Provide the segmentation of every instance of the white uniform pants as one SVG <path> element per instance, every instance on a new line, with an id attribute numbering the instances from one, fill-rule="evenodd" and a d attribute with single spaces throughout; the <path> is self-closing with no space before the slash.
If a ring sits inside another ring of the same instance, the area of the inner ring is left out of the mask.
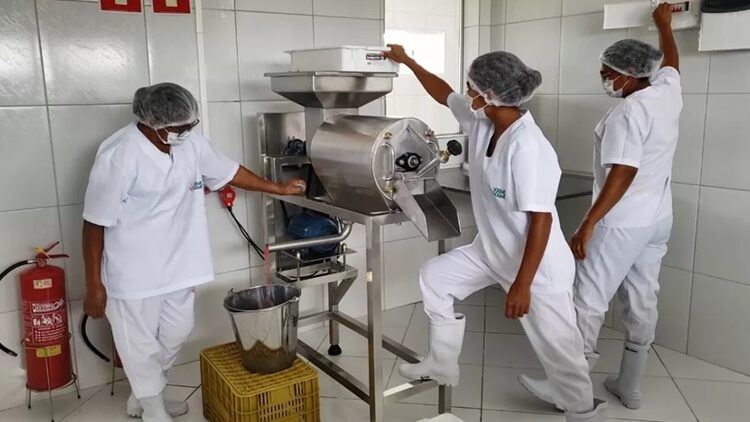
<path id="1" fill-rule="evenodd" d="M 172 367 L 179 351 L 193 329 L 194 319 L 194 292 L 192 288 L 154 297 L 133 300 L 107 299 L 106 315 L 110 323 L 115 344 L 134 395 L 138 399 L 155 396 L 161 393 L 167 384 L 166 371 Z"/>
<path id="2" fill-rule="evenodd" d="M 627 331 L 626 337 L 627 341 L 641 345 L 650 345 L 654 340 L 658 314 L 657 307 L 658 281 L 662 258 L 666 255 L 673 219 L 669 217 L 653 225 L 642 228 L 630 228 L 622 229 L 597 226 L 588 246 L 586 259 L 578 263 L 574 297 L 579 329 L 583 335 L 586 357 L 597 356 L 596 347 L 598 336 L 611 300 L 616 292 L 624 304 L 623 321 Z"/>
<path id="3" fill-rule="evenodd" d="M 561 407 L 573 413 L 583 413 L 591 410 L 593 405 L 593 393 L 587 365 L 583 352 L 583 343 L 576 325 L 576 317 L 571 292 L 553 293 L 532 293 L 530 312 L 520 320 L 526 334 L 550 381 L 551 390 L 557 404 Z M 440 319 L 453 319 L 455 314 L 453 309 L 454 299 L 462 300 L 474 292 L 499 282 L 506 291 L 513 281 L 499 279 L 483 261 L 474 247 L 468 245 L 439 256 L 427 262 L 420 271 L 420 285 L 423 296 L 425 312 L 431 320 Z M 495 312 L 504 312 L 500 308 Z"/>

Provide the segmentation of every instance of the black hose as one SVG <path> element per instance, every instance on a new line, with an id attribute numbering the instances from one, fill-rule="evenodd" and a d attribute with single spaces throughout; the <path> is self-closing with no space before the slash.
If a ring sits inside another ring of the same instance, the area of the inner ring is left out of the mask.
<path id="1" fill-rule="evenodd" d="M 0 275 L 0 281 L 14 270 L 22 266 L 34 263 L 34 261 L 30 260 L 25 260 L 14 263 L 3 271 Z M 0 350 L 5 353 L 13 357 L 17 357 L 18 354 L 1 343 L 0 344 Z"/>
<path id="2" fill-rule="evenodd" d="M 259 247 L 257 243 L 253 240 L 249 234 L 233 212 L 232 207 L 226 207 L 229 213 L 235 222 L 244 238 L 245 238 L 252 247 L 255 252 L 259 255 L 262 260 L 265 260 L 265 258 L 263 249 Z"/>
<path id="3" fill-rule="evenodd" d="M 85 345 L 96 355 L 103 360 L 109 363 L 112 361 L 97 348 L 91 342 L 87 334 L 87 323 L 89 319 L 88 314 L 84 313 L 81 322 L 81 333 L 82 339 Z"/>

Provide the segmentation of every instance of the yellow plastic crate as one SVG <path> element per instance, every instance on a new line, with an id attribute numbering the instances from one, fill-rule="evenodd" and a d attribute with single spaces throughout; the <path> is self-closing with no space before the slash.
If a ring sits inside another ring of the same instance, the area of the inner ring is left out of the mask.
<path id="1" fill-rule="evenodd" d="M 239 349 L 234 342 L 202 350 L 200 357 L 204 415 L 211 422 L 320 422 L 320 406 L 317 370 L 309 364 L 298 358 L 291 368 L 274 374 L 264 375 L 251 373 L 242 366 Z"/>

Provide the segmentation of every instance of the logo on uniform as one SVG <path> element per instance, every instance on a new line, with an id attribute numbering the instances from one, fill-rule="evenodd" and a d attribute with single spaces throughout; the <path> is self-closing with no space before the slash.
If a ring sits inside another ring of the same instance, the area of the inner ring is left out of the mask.
<path id="1" fill-rule="evenodd" d="M 506 193 L 505 189 L 497 188 L 495 187 L 491 189 L 492 194 L 497 198 L 501 199 L 505 199 L 506 195 Z"/>
<path id="2" fill-rule="evenodd" d="M 191 186 L 190 189 L 192 191 L 203 189 L 203 181 L 201 180 L 199 181 L 194 181 Z"/>

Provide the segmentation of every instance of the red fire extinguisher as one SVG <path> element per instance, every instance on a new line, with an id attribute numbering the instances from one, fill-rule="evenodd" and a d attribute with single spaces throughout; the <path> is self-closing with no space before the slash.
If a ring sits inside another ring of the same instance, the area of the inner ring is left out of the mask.
<path id="1" fill-rule="evenodd" d="M 44 249 L 37 248 L 35 257 L 29 260 L 19 261 L 0 273 L 0 280 L 15 269 L 25 265 L 35 265 L 20 274 L 20 290 L 23 318 L 23 345 L 26 355 L 27 389 L 34 391 L 48 391 L 66 386 L 73 381 L 73 376 L 70 348 L 64 270 L 58 266 L 48 265 L 48 260 L 69 257 L 64 254 L 47 254 L 59 241 Z M 0 350 L 12 356 L 18 356 L 15 352 L 0 343 Z"/>

